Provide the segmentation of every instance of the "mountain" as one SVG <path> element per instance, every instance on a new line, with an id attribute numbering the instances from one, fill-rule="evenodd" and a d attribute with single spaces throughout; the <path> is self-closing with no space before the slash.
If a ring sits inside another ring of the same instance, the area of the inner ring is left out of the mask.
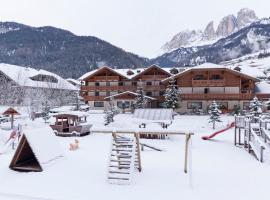
<path id="1" fill-rule="evenodd" d="M 83 74 L 102 65 L 107 65 L 112 67 L 116 66 L 120 68 L 132 68 L 146 65 L 148 61 L 147 59 L 125 51 L 107 42 L 95 37 L 87 36 L 78 36 L 68 31 L 48 26 L 44 27 L 33 27 L 13 22 L 0 22 L 0 62 L 32 67 L 37 69 L 41 68 L 58 74 L 66 78 L 77 78 Z"/>
<path id="2" fill-rule="evenodd" d="M 199 46 L 204 45 L 211 44 L 224 37 L 226 37 L 231 34 L 248 25 L 253 22 L 254 22 L 258 19 L 254 11 L 246 8 L 242 8 L 237 14 L 237 17 L 233 15 L 229 15 L 224 17 L 220 22 L 216 30 L 214 28 L 214 22 L 212 21 L 208 23 L 204 31 L 200 30 L 188 30 L 182 31 L 177 34 L 168 42 L 164 44 L 161 48 L 163 52 L 170 52 L 176 49 L 184 47 Z"/>
<path id="3" fill-rule="evenodd" d="M 258 52 L 262 50 L 270 48 L 270 18 L 265 18 L 252 23 L 249 25 L 242 28 L 226 37 L 219 39 L 216 43 L 201 46 L 189 47 L 182 47 L 151 60 L 152 63 L 158 64 L 162 66 L 183 66 L 194 65 L 199 64 L 205 62 L 209 62 L 218 63 L 236 58 L 252 53 Z"/>

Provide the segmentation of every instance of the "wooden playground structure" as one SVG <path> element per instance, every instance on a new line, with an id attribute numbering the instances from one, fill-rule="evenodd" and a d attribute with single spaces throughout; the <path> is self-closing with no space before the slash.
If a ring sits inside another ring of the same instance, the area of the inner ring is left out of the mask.
<path id="1" fill-rule="evenodd" d="M 235 122 L 234 141 L 234 145 L 237 146 L 243 146 L 248 152 L 253 154 L 260 162 L 264 162 L 264 151 L 269 149 L 270 135 L 270 131 L 268 125 L 269 123 L 270 125 L 270 119 L 266 119 L 250 116 L 235 116 Z"/>
<path id="2" fill-rule="evenodd" d="M 137 168 L 140 173 L 142 171 L 141 148 L 149 146 L 140 143 L 140 134 L 150 134 L 154 135 L 156 134 L 161 135 L 160 130 L 159 132 L 148 130 L 140 129 L 140 131 L 133 130 L 115 129 L 113 130 L 105 129 L 103 130 L 91 130 L 91 133 L 97 133 L 108 134 L 112 135 L 112 140 L 109 159 L 107 179 L 108 179 L 109 183 L 124 184 L 130 184 L 133 174 L 134 168 Z M 163 130 L 163 134 L 170 135 L 181 135 L 185 136 L 184 159 L 184 173 L 188 173 L 188 160 L 191 159 L 189 153 L 190 149 L 191 137 L 194 133 Z M 150 146 L 150 148 L 160 151 L 161 150 Z"/>
<path id="3" fill-rule="evenodd" d="M 50 126 L 54 131 L 55 135 L 64 137 L 77 136 L 84 136 L 89 134 L 90 132 L 91 125 L 89 124 L 87 124 L 86 117 L 85 115 L 73 114 L 63 113 L 65 114 L 58 114 L 53 116 L 56 118 L 55 124 L 50 125 Z"/>

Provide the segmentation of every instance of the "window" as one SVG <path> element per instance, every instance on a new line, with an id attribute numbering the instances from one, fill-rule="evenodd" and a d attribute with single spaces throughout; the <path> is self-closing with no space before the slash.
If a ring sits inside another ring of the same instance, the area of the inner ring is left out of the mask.
<path id="1" fill-rule="evenodd" d="M 187 108 L 190 109 L 194 109 L 196 107 L 198 109 L 202 109 L 202 102 L 187 102 Z"/>
<path id="2" fill-rule="evenodd" d="M 99 82 L 95 82 L 95 86 L 99 86 L 101 84 Z"/>
<path id="3" fill-rule="evenodd" d="M 94 102 L 94 107 L 104 107 L 104 102 Z"/>
<path id="4" fill-rule="evenodd" d="M 106 92 L 106 95 L 107 97 L 110 96 L 110 92 Z"/>
<path id="5" fill-rule="evenodd" d="M 204 88 L 204 94 L 210 93 L 209 92 L 209 88 Z"/>
<path id="6" fill-rule="evenodd" d="M 193 79 L 196 80 L 205 80 L 204 76 L 202 75 L 195 75 Z"/>
<path id="7" fill-rule="evenodd" d="M 117 107 L 122 108 L 129 108 L 130 106 L 130 102 L 128 101 L 117 101 Z"/>
<path id="8" fill-rule="evenodd" d="M 217 80 L 221 79 L 221 76 L 219 75 L 212 75 L 211 78 L 211 80 Z"/>
<path id="9" fill-rule="evenodd" d="M 165 91 L 160 91 L 159 94 L 159 96 L 163 96 L 165 93 Z"/>
<path id="10" fill-rule="evenodd" d="M 95 94 L 95 96 L 99 96 L 99 92 L 96 91 Z"/>
<path id="11" fill-rule="evenodd" d="M 123 82 L 119 82 L 118 85 L 119 86 L 123 86 L 125 84 Z"/>
<path id="12" fill-rule="evenodd" d="M 152 96 L 152 92 L 146 92 L 146 96 Z"/>
<path id="13" fill-rule="evenodd" d="M 147 86 L 151 86 L 152 84 L 152 82 L 147 81 L 146 84 Z"/>
<path id="14" fill-rule="evenodd" d="M 110 82 L 106 82 L 106 86 L 110 86 Z"/>
<path id="15" fill-rule="evenodd" d="M 243 102 L 243 110 L 249 110 L 249 108 L 250 102 Z"/>
<path id="16" fill-rule="evenodd" d="M 132 82 L 132 86 L 137 86 L 137 82 Z"/>
<path id="17" fill-rule="evenodd" d="M 228 102 L 218 102 L 216 103 L 220 106 L 219 109 L 226 110 L 228 109 Z"/>

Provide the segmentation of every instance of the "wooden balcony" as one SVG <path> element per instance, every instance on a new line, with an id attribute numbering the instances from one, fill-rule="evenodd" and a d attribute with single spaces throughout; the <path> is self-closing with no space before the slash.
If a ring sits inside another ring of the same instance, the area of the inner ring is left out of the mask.
<path id="1" fill-rule="evenodd" d="M 244 93 L 246 94 L 241 93 L 237 94 L 226 94 L 222 93 L 224 94 L 182 94 L 180 95 L 182 100 L 249 100 L 253 98 L 254 96 L 254 94 Z"/>
<path id="2" fill-rule="evenodd" d="M 103 99 L 107 96 L 90 96 L 84 95 L 82 96 L 85 101 L 105 101 L 105 99 Z"/>
<path id="3" fill-rule="evenodd" d="M 135 91 L 137 90 L 137 86 L 81 86 L 81 91 Z M 154 91 L 165 90 L 166 87 L 163 85 L 145 85 L 143 87 L 145 91 Z"/>
<path id="4" fill-rule="evenodd" d="M 140 79 L 145 80 L 162 80 L 168 77 L 169 76 L 163 75 L 142 75 L 142 78 Z"/>
<path id="5" fill-rule="evenodd" d="M 224 87 L 225 85 L 225 79 L 221 79 L 219 80 L 192 80 L 192 86 L 195 87 Z"/>
<path id="6" fill-rule="evenodd" d="M 119 80 L 119 76 L 96 76 L 95 75 L 94 80 L 99 81 L 118 81 Z"/>

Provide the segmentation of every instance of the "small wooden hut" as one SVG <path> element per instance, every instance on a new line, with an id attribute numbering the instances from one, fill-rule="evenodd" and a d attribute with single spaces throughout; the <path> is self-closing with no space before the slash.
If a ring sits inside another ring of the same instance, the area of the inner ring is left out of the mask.
<path id="1" fill-rule="evenodd" d="M 44 170 L 48 166 L 59 159 L 59 158 L 63 157 L 63 153 L 61 148 L 57 141 L 56 141 L 55 137 L 52 133 L 52 129 L 48 127 L 44 127 L 30 130 L 26 130 L 21 139 L 10 164 L 10 169 L 22 172 L 40 172 Z"/>
<path id="2" fill-rule="evenodd" d="M 56 120 L 54 124 L 50 125 L 51 127 L 54 131 L 57 136 L 62 136 L 66 137 L 71 136 L 84 136 L 89 134 L 90 132 L 91 125 L 87 123 L 86 117 L 87 116 L 80 112 L 74 112 L 72 113 L 65 113 L 54 115 L 54 116 Z"/>

